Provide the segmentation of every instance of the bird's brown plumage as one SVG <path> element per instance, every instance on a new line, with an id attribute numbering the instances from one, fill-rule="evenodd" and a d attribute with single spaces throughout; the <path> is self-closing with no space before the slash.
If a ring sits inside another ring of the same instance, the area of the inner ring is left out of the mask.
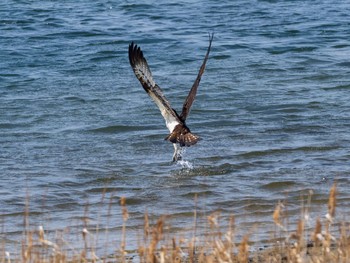
<path id="1" fill-rule="evenodd" d="M 165 120 L 167 128 L 169 129 L 170 133 L 165 139 L 175 144 L 179 144 L 180 147 L 193 145 L 197 143 L 200 138 L 196 135 L 192 134 L 190 130 L 185 123 L 196 95 L 198 87 L 206 65 L 209 55 L 213 38 L 213 35 L 209 35 L 209 46 L 206 55 L 198 73 L 197 77 L 183 105 L 181 114 L 179 116 L 171 106 L 169 102 L 164 95 L 162 90 L 153 79 L 150 69 L 146 60 L 143 55 L 143 53 L 140 48 L 132 42 L 129 46 L 129 62 L 137 78 L 144 89 L 157 105 L 161 112 L 161 113 Z M 175 150 L 174 156 L 177 155 Z"/>

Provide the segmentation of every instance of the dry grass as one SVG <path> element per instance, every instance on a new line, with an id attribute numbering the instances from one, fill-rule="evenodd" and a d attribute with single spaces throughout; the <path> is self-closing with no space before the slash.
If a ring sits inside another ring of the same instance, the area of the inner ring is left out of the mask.
<path id="1" fill-rule="evenodd" d="M 125 198 L 121 198 L 120 203 L 123 221 L 120 247 L 115 248 L 115 254 L 107 257 L 99 257 L 91 245 L 91 236 L 87 228 L 83 228 L 81 241 L 83 249 L 69 253 L 63 250 L 61 245 L 46 238 L 45 232 L 42 227 L 35 231 L 29 231 L 29 212 L 27 208 L 24 221 L 25 233 L 21 249 L 17 257 L 11 257 L 8 252 L 0 249 L 0 262 L 131 262 L 154 263 L 193 262 L 278 262 L 350 262 L 349 228 L 346 223 L 336 223 L 337 188 L 335 183 L 330 191 L 327 215 L 317 218 L 312 229 L 306 228 L 306 224 L 309 219 L 309 211 L 312 193 L 308 197 L 307 204 L 302 209 L 301 216 L 294 226 L 295 231 L 287 231 L 288 227 L 287 212 L 283 203 L 278 203 L 270 218 L 276 226 L 275 232 L 280 238 L 272 240 L 267 248 L 261 251 L 251 250 L 250 233 L 246 234 L 239 240 L 235 240 L 235 218 L 231 215 L 228 226 L 220 227 L 220 212 L 214 212 L 207 217 L 208 227 L 208 233 L 197 236 L 197 211 L 194 212 L 194 229 L 191 239 L 182 239 L 165 232 L 166 217 L 162 217 L 152 224 L 146 211 L 144 217 L 143 235 L 136 251 L 133 251 L 133 261 L 129 258 L 130 251 L 126 250 L 127 225 L 129 216 Z"/>

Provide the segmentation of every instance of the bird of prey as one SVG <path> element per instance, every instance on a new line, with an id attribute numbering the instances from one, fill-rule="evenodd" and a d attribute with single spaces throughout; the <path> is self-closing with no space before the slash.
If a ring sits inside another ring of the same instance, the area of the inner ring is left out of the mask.
<path id="1" fill-rule="evenodd" d="M 182 147 L 186 146 L 188 147 L 197 143 L 200 138 L 191 132 L 185 122 L 189 114 L 191 107 L 196 95 L 198 87 L 208 59 L 213 38 L 213 34 L 209 36 L 209 45 L 203 62 L 200 68 L 196 79 L 193 84 L 191 89 L 183 105 L 181 114 L 179 115 L 171 106 L 169 102 L 164 95 L 162 90 L 153 79 L 150 69 L 141 49 L 132 42 L 129 46 L 129 62 L 137 78 L 146 92 L 153 100 L 160 110 L 161 113 L 165 120 L 166 125 L 170 132 L 170 134 L 164 139 L 172 142 L 174 147 L 173 162 L 175 162 L 182 159 Z"/>

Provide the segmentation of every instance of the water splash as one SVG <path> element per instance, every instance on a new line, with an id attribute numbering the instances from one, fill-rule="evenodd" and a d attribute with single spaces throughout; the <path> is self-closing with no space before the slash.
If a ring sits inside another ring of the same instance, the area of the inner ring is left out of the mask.
<path id="1" fill-rule="evenodd" d="M 190 161 L 182 160 L 178 160 L 176 164 L 180 166 L 182 166 L 180 167 L 184 169 L 188 169 L 192 170 L 194 166 L 193 165 Z"/>
<path id="2" fill-rule="evenodd" d="M 177 167 L 178 166 L 181 166 L 182 169 L 187 169 L 192 170 L 193 168 L 193 164 L 189 161 L 183 160 L 185 159 L 184 157 L 186 152 L 186 148 L 182 147 L 181 147 L 179 152 L 181 157 L 181 159 L 176 162 Z"/>

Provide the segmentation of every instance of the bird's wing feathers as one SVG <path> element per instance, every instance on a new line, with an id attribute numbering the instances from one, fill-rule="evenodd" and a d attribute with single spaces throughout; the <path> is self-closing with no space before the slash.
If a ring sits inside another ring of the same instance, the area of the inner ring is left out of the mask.
<path id="1" fill-rule="evenodd" d="M 129 61 L 132 68 L 137 78 L 142 85 L 144 89 L 153 100 L 160 110 L 162 115 L 166 121 L 166 125 L 170 132 L 172 132 L 177 124 L 182 123 L 175 111 L 171 108 L 170 104 L 164 95 L 160 87 L 154 81 L 150 70 L 147 62 L 143 55 L 143 53 L 140 48 L 132 42 L 129 46 Z"/>
<path id="2" fill-rule="evenodd" d="M 197 91 L 201 78 L 201 77 L 205 70 L 206 63 L 208 59 L 214 34 L 210 35 L 209 36 L 209 44 L 206 55 L 202 64 L 200 68 L 199 72 L 195 81 L 183 105 L 182 112 L 180 116 L 181 120 L 185 121 L 190 111 L 190 109 L 195 98 Z"/>

